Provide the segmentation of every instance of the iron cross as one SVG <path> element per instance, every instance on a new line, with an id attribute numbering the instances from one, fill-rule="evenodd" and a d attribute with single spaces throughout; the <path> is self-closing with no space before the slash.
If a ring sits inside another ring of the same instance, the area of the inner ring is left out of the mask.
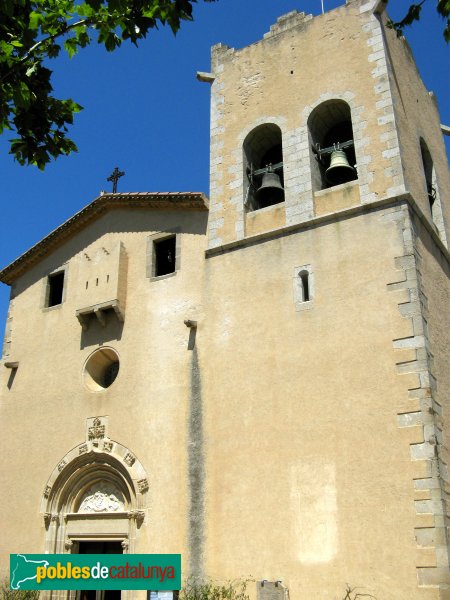
<path id="1" fill-rule="evenodd" d="M 117 191 L 117 187 L 118 179 L 125 175 L 125 172 L 118 171 L 120 170 L 116 166 L 113 172 L 107 179 L 107 181 L 109 181 L 113 182 L 113 188 L 112 193 L 116 193 Z"/>

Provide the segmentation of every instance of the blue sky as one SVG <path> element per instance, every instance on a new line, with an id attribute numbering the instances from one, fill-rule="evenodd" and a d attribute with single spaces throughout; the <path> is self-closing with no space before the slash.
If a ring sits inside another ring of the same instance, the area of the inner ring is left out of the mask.
<path id="1" fill-rule="evenodd" d="M 210 46 L 219 42 L 238 48 L 259 40 L 279 16 L 292 10 L 318 14 L 321 10 L 321 0 L 221 0 L 212 4 L 200 2 L 194 9 L 195 22 L 184 24 L 175 39 L 169 30 L 156 31 L 136 49 L 129 44 L 110 54 L 95 45 L 81 51 L 72 61 L 65 57 L 52 61 L 49 66 L 54 70 L 54 87 L 56 97 L 71 97 L 85 107 L 76 117 L 70 135 L 78 145 L 79 153 L 58 159 L 42 172 L 33 167 L 21 167 L 8 155 L 7 134 L 0 138 L 1 216 L 0 267 L 4 267 L 98 195 L 100 191 L 112 189 L 106 179 L 116 165 L 127 174 L 119 183 L 119 191 L 208 191 L 209 163 L 209 85 L 195 81 L 196 70 L 210 71 Z M 440 108 L 442 122 L 450 125 L 450 45 L 446 45 L 442 36 L 443 24 L 435 9 L 436 0 L 427 0 L 421 21 L 405 32 L 426 86 L 436 94 Z M 3 331 L 10 289 L 0 283 L 0 335 Z M 390 0 L 389 11 L 394 20 L 403 16 L 409 4 L 408 0 Z M 343 4 L 344 0 L 324 0 L 325 11 Z"/>

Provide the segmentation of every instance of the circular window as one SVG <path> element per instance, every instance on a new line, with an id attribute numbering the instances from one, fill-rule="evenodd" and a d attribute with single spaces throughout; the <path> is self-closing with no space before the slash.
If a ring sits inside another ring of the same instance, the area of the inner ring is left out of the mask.
<path id="1" fill-rule="evenodd" d="M 100 391 L 110 387 L 117 377 L 119 370 L 119 358 L 117 353 L 111 348 L 102 348 L 93 352 L 88 358 L 85 364 L 83 372 L 83 379 L 86 386 L 90 391 Z"/>

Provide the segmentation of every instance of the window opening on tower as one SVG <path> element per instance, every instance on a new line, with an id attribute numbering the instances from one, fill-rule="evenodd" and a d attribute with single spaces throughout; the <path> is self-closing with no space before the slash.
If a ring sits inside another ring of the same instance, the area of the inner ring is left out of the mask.
<path id="1" fill-rule="evenodd" d="M 308 129 L 312 160 L 311 162 L 313 190 L 316 191 L 352 181 L 358 178 L 356 167 L 356 157 L 350 108 L 348 104 L 341 100 L 331 100 L 318 105 L 311 114 L 308 120 Z"/>
<path id="2" fill-rule="evenodd" d="M 244 156 L 244 204 L 247 211 L 253 211 L 268 207 L 283 202 L 285 198 L 284 189 L 284 181 L 282 135 L 280 128 L 276 125 L 271 123 L 267 123 L 257 127 L 249 133 L 244 142 L 243 150 Z"/>

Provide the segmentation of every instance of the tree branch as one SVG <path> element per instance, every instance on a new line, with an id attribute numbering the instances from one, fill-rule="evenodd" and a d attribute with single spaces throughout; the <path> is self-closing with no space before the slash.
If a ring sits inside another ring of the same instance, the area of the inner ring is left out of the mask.
<path id="1" fill-rule="evenodd" d="M 22 64 L 27 61 L 34 52 L 42 45 L 49 41 L 53 41 L 59 37 L 64 35 L 72 29 L 81 25 L 91 25 L 95 22 L 90 18 L 86 18 L 69 25 L 66 25 L 64 29 L 60 32 L 49 36 L 41 40 L 32 46 L 24 56 L 18 61 L 18 64 Z"/>

